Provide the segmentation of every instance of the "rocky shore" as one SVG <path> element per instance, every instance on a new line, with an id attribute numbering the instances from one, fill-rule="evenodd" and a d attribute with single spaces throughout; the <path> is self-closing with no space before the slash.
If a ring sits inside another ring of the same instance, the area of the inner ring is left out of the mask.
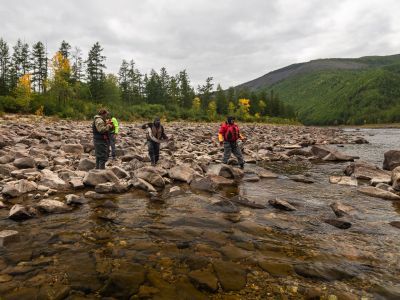
<path id="1" fill-rule="evenodd" d="M 340 151 L 340 145 L 369 143 L 364 137 L 347 133 L 340 129 L 293 126 L 282 126 L 243 124 L 241 128 L 247 139 L 243 146 L 246 165 L 244 170 L 238 169 L 234 158 L 226 165 L 221 164 L 222 153 L 217 141 L 218 124 L 167 123 L 165 127 L 170 140 L 161 146 L 161 161 L 155 168 L 150 165 L 141 124 L 122 124 L 117 143 L 117 160 L 108 162 L 106 170 L 94 170 L 95 164 L 90 122 L 79 122 L 7 115 L 0 120 L 0 276 L 0 295 L 7 299 L 93 299 L 108 297 L 119 299 L 260 299 L 279 297 L 294 299 L 352 299 L 399 296 L 398 282 L 385 285 L 364 281 L 377 261 L 348 243 L 353 238 L 358 239 L 372 227 L 360 229 L 367 219 L 355 203 L 337 200 L 314 206 L 305 201 L 286 197 L 287 193 L 272 187 L 283 181 L 287 188 L 309 189 L 309 193 L 325 193 L 311 172 L 290 172 L 287 168 L 310 168 L 323 164 L 343 163 L 343 174 L 329 174 L 325 179 L 344 193 L 352 193 L 361 199 L 375 197 L 393 201 L 400 200 L 400 154 L 396 151 L 385 154 L 385 170 Z M 341 236 L 350 230 L 345 238 L 348 248 L 339 259 L 326 261 L 330 247 L 341 245 Z M 388 222 L 391 230 L 398 230 L 400 221 Z M 394 248 L 390 263 L 399 262 Z M 335 238 L 324 242 L 324 233 Z M 398 265 L 391 275 L 400 274 Z"/>

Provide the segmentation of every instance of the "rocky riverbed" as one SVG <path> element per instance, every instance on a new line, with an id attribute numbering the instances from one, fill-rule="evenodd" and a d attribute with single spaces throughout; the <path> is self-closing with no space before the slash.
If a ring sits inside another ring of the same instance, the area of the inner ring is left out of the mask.
<path id="1" fill-rule="evenodd" d="M 371 137 L 358 131 L 297 126 L 241 125 L 247 140 L 243 147 L 247 164 L 243 171 L 235 167 L 235 158 L 227 165 L 221 165 L 222 153 L 216 138 L 218 124 L 169 123 L 165 127 L 171 141 L 162 145 L 161 161 L 156 168 L 150 166 L 145 143 L 145 133 L 138 124 L 122 124 L 122 131 L 118 141 L 118 160 L 109 162 L 105 171 L 95 171 L 90 122 L 79 122 L 7 115 L 0 120 L 0 296 L 6 299 L 198 299 L 398 299 L 400 295 L 400 218 L 399 175 L 400 156 L 397 151 L 385 154 L 385 171 L 365 151 L 380 144 L 366 144 Z"/>

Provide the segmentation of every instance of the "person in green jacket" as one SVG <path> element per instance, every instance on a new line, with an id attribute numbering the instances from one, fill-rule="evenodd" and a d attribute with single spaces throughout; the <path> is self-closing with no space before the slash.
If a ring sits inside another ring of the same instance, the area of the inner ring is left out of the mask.
<path id="1" fill-rule="evenodd" d="M 96 169 L 105 169 L 105 165 L 108 159 L 109 139 L 109 133 L 112 129 L 112 125 L 107 122 L 108 111 L 104 109 L 100 109 L 98 113 L 94 118 L 92 125 L 93 138 L 95 151 L 96 161 Z"/>
<path id="2" fill-rule="evenodd" d="M 117 159 L 116 158 L 116 152 L 115 148 L 116 140 L 118 136 L 119 132 L 119 124 L 117 120 L 113 115 L 111 118 L 112 119 L 107 122 L 110 124 L 112 124 L 112 129 L 110 130 L 109 137 L 109 146 L 111 149 L 111 155 L 113 160 Z"/>

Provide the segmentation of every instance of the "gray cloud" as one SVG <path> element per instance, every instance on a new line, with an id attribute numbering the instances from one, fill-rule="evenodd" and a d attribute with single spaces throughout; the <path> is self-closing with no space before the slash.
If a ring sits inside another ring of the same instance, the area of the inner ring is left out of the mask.
<path id="1" fill-rule="evenodd" d="M 104 48 L 109 72 L 117 72 L 122 59 L 134 59 L 141 72 L 149 72 L 151 68 L 158 70 L 164 66 L 173 74 L 186 68 L 194 85 L 201 84 L 209 76 L 226 87 L 248 81 L 275 69 L 293 63 L 328 57 L 357 57 L 367 55 L 386 55 L 400 52 L 400 20 L 396 15 L 400 9 L 400 2 L 395 0 L 345 0 L 331 1 L 305 0 L 278 0 L 274 1 L 258 0 L 239 1 L 227 0 L 144 0 L 140 1 L 118 0 L 111 1 L 89 0 L 52 1 L 42 0 L 31 1 L 27 0 L 2 0 L 0 10 L 1 25 L 0 36 L 13 45 L 19 37 L 31 44 L 40 40 L 47 44 L 50 53 L 54 53 L 63 39 L 83 50 L 85 56 L 93 43 L 99 41 Z"/>

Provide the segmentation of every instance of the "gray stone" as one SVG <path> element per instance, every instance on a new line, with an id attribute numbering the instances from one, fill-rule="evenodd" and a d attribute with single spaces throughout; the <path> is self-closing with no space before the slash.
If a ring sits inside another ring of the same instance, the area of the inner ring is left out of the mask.
<path id="1" fill-rule="evenodd" d="M 17 197 L 23 194 L 30 192 L 36 191 L 37 189 L 37 185 L 35 182 L 29 181 L 25 179 L 22 179 L 18 181 L 9 182 L 5 185 L 2 191 L 2 194 L 7 197 Z"/>
<path id="2" fill-rule="evenodd" d="M 119 181 L 118 177 L 110 170 L 90 170 L 83 180 L 84 185 L 89 186 L 95 186 L 99 184 L 104 183 L 111 182 L 118 183 Z"/>
<path id="3" fill-rule="evenodd" d="M 140 178 L 136 178 L 130 181 L 133 186 L 133 187 L 137 188 L 150 192 L 157 192 L 156 190 L 151 184 Z"/>
<path id="4" fill-rule="evenodd" d="M 117 166 L 115 166 L 111 168 L 111 170 L 119 179 L 128 178 L 130 177 L 129 173 L 122 168 Z"/>
<path id="5" fill-rule="evenodd" d="M 19 204 L 15 204 L 11 209 L 9 213 L 9 218 L 16 221 L 25 220 L 31 218 L 32 218 L 32 214 L 23 206 Z"/>
<path id="6" fill-rule="evenodd" d="M 246 271 L 239 265 L 231 262 L 225 261 L 214 261 L 213 266 L 219 280 L 224 291 L 237 291 L 242 289 L 246 286 L 247 278 Z"/>
<path id="7" fill-rule="evenodd" d="M 384 156 L 383 168 L 384 170 L 388 170 L 390 171 L 399 166 L 400 166 L 400 150 L 390 150 L 386 152 L 385 151 Z"/>
<path id="8" fill-rule="evenodd" d="M 69 186 L 65 181 L 58 177 L 57 173 L 52 172 L 51 170 L 45 169 L 41 171 L 41 179 L 39 183 L 52 189 L 63 190 L 69 188 Z"/>
<path id="9" fill-rule="evenodd" d="M 189 166 L 187 165 L 178 165 L 180 166 L 176 166 L 170 169 L 168 173 L 170 178 L 176 180 L 185 182 L 189 184 L 190 184 L 194 177 L 196 173 L 196 171 Z"/>
<path id="10" fill-rule="evenodd" d="M 69 194 L 65 196 L 66 201 L 67 205 L 81 205 L 85 203 L 86 202 L 85 198 L 74 194 Z"/>
<path id="11" fill-rule="evenodd" d="M 20 169 L 24 169 L 35 168 L 36 164 L 35 165 L 35 160 L 31 157 L 22 157 L 24 158 L 19 158 L 14 161 L 14 166 Z"/>
<path id="12" fill-rule="evenodd" d="M 84 171 L 89 171 L 95 168 L 96 164 L 94 160 L 91 160 L 87 158 L 82 158 L 79 162 L 77 169 L 77 170 Z"/>
<path id="13" fill-rule="evenodd" d="M 375 187 L 369 186 L 365 186 L 367 187 L 362 187 L 358 189 L 359 192 L 366 195 L 374 197 L 376 197 L 389 200 L 400 200 L 400 196 L 394 193 L 387 191 Z"/>
<path id="14" fill-rule="evenodd" d="M 84 149 L 82 145 L 80 144 L 66 144 L 61 146 L 61 150 L 65 152 L 65 153 L 76 154 L 82 154 L 84 151 Z"/>
<path id="15" fill-rule="evenodd" d="M 279 199 L 272 199 L 268 201 L 269 204 L 274 207 L 281 210 L 289 211 L 293 211 L 297 210 L 294 206 L 287 202 L 287 201 Z"/>
<path id="16" fill-rule="evenodd" d="M 136 178 L 140 178 L 148 182 L 154 186 L 162 188 L 165 186 L 165 182 L 161 175 L 159 173 L 157 169 L 153 167 L 145 167 L 135 170 L 134 174 Z"/>
<path id="17" fill-rule="evenodd" d="M 48 199 L 43 199 L 38 203 L 38 207 L 39 209 L 48 213 L 64 213 L 68 211 L 70 211 L 70 209 L 67 205 L 60 201 Z"/>

